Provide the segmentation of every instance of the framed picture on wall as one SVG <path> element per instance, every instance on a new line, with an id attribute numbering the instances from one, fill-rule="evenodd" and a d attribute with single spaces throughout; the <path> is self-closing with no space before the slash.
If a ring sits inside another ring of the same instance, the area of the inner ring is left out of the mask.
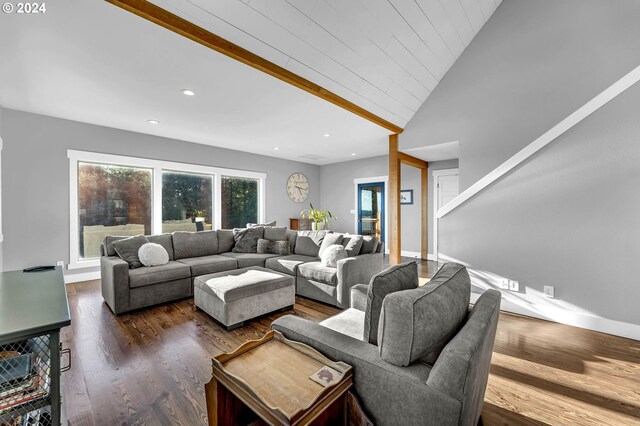
<path id="1" fill-rule="evenodd" d="M 402 205 L 409 204 L 413 204 L 413 191 L 412 189 L 408 189 L 406 190 L 401 190 L 400 193 L 400 204 Z"/>

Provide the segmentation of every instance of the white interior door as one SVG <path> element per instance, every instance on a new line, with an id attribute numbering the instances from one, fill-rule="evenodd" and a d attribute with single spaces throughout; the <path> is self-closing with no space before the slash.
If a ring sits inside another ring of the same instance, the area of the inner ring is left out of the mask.
<path id="1" fill-rule="evenodd" d="M 433 215 L 434 219 L 434 228 L 433 232 L 434 238 L 434 254 L 437 261 L 438 257 L 438 224 L 437 211 L 442 207 L 459 195 L 459 173 L 458 169 L 450 169 L 448 170 L 440 170 L 434 171 L 434 182 L 435 186 L 434 203 L 434 211 Z"/>

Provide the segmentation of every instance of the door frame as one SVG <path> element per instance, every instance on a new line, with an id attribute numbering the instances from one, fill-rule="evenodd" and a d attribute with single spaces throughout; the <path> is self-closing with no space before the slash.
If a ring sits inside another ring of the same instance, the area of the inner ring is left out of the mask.
<path id="1" fill-rule="evenodd" d="M 358 234 L 358 218 L 359 204 L 358 189 L 360 184 L 383 183 L 384 185 L 383 195 L 384 201 L 383 222 L 382 226 L 383 226 L 384 241 L 385 241 L 384 247 L 385 253 L 389 253 L 387 244 L 388 238 L 388 227 L 387 225 L 388 217 L 387 213 L 388 209 L 388 192 L 389 180 L 388 176 L 375 176 L 377 177 L 360 178 L 356 178 L 353 180 L 354 184 L 354 234 Z"/>
<path id="2" fill-rule="evenodd" d="M 439 177 L 446 176 L 459 175 L 459 168 L 453 168 L 449 169 L 434 170 L 432 173 L 433 179 L 433 204 L 432 208 L 433 212 L 433 256 L 436 258 L 433 260 L 439 261 L 438 242 L 438 223 L 437 206 L 437 202 L 439 195 Z"/>

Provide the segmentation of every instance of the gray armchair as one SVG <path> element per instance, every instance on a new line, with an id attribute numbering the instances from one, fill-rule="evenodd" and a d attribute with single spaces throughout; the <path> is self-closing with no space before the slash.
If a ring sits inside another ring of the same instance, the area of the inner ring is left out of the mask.
<path id="1" fill-rule="evenodd" d="M 469 309 L 470 280 L 465 268 L 459 264 L 447 263 L 428 284 L 417 288 L 417 270 L 415 262 L 392 267 L 373 277 L 369 285 L 356 285 L 351 290 L 351 308 L 319 324 L 291 315 L 282 317 L 272 323 L 272 328 L 279 331 L 289 338 L 309 345 L 333 360 L 345 362 L 353 366 L 355 390 L 366 412 L 377 425 L 476 425 L 481 414 L 498 318 L 501 295 L 498 291 L 489 290 L 478 299 L 473 308 Z M 378 313 L 375 308 L 381 296 L 382 302 Z"/>

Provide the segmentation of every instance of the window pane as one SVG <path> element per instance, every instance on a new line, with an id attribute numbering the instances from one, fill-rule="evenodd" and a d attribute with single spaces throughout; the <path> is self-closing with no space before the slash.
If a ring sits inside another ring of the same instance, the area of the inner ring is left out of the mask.
<path id="1" fill-rule="evenodd" d="M 177 231 L 194 231 L 212 229 L 212 199 L 213 177 L 209 175 L 167 171 L 163 171 L 162 178 L 162 232 L 167 233 Z"/>
<path id="2" fill-rule="evenodd" d="M 222 189 L 221 193 L 222 201 L 222 221 L 221 228 L 228 229 L 236 227 L 245 227 L 247 223 L 254 223 L 258 222 L 258 179 L 230 177 L 222 176 Z"/>
<path id="3" fill-rule="evenodd" d="M 99 257 L 99 248 L 105 236 L 131 236 L 141 234 L 147 235 L 151 233 L 151 194 L 152 170 L 148 169 L 86 163 L 78 163 L 79 245 L 79 251 L 80 259 L 90 259 Z"/>

